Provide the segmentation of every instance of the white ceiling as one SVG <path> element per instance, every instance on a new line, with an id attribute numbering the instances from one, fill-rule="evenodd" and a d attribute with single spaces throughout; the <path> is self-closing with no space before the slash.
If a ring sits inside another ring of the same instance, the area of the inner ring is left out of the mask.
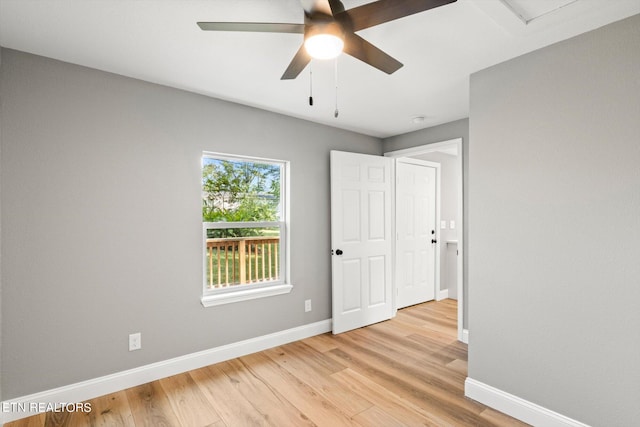
<path id="1" fill-rule="evenodd" d="M 339 117 L 335 118 L 334 62 L 312 61 L 314 106 L 309 107 L 309 68 L 305 69 L 296 80 L 281 81 L 280 77 L 302 42 L 301 34 L 281 34 L 202 32 L 196 21 L 303 22 L 303 11 L 299 0 L 0 0 L 0 45 L 11 48 L 244 104 L 378 137 L 387 137 L 468 117 L 469 74 L 542 47 L 602 26 L 640 12 L 640 0 L 464 0 L 358 32 L 365 38 L 403 63 L 404 67 L 389 76 L 345 54 L 338 58 L 338 95 Z M 372 0 L 342 0 L 346 10 Z M 416 123 L 411 119 L 423 115 L 424 121 Z"/>

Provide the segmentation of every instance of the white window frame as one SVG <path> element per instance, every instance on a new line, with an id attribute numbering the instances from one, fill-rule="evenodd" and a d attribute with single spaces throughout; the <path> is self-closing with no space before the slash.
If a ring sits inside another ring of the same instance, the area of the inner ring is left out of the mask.
<path id="1" fill-rule="evenodd" d="M 205 307 L 209 307 L 290 293 L 293 287 L 290 281 L 290 243 L 289 234 L 290 221 L 289 190 L 290 186 L 289 177 L 290 162 L 281 160 L 239 155 L 235 155 L 205 151 L 201 156 L 224 160 L 275 164 L 280 166 L 280 195 L 281 217 L 278 221 L 254 222 L 202 222 L 202 254 L 203 258 L 202 291 L 201 303 Z M 280 269 L 280 277 L 278 281 L 248 284 L 216 289 L 207 289 L 207 229 L 244 228 L 260 228 L 263 227 L 278 227 L 280 231 L 280 249 L 279 253 Z"/>

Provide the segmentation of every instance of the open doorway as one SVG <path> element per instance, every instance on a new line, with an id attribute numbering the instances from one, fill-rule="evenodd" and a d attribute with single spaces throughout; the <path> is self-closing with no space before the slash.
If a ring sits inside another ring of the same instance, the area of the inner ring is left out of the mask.
<path id="1" fill-rule="evenodd" d="M 440 254 L 439 272 L 436 285 L 435 296 L 437 300 L 447 298 L 456 299 L 458 307 L 458 340 L 468 343 L 468 331 L 465 327 L 465 299 L 463 269 L 464 260 L 463 245 L 464 234 L 463 201 L 463 161 L 462 138 L 449 140 L 385 153 L 386 157 L 397 159 L 411 159 L 432 162 L 440 165 L 441 177 L 439 185 L 440 193 L 438 204 L 439 217 L 436 225 L 438 233 L 438 247 Z"/>

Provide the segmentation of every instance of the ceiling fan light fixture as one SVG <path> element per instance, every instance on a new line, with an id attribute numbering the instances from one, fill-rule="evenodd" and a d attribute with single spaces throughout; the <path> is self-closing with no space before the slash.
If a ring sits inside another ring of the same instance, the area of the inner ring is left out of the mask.
<path id="1" fill-rule="evenodd" d="M 339 25 L 333 23 L 326 25 L 318 26 L 310 28 L 305 35 L 305 40 L 304 44 L 307 52 L 312 58 L 319 59 L 333 59 L 342 53 L 344 46 L 344 37 L 342 29 Z"/>

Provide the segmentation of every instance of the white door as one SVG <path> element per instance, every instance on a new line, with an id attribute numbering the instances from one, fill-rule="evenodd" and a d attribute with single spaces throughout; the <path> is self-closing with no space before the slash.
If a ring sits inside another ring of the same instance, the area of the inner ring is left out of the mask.
<path id="1" fill-rule="evenodd" d="M 396 249 L 396 269 L 397 309 L 435 299 L 436 227 L 436 168 L 399 159 L 396 164 L 396 230 L 397 234 Z"/>
<path id="2" fill-rule="evenodd" d="M 331 210 L 333 333 L 335 334 L 392 318 L 392 290 L 391 189 L 392 160 L 386 157 L 331 151 Z"/>

